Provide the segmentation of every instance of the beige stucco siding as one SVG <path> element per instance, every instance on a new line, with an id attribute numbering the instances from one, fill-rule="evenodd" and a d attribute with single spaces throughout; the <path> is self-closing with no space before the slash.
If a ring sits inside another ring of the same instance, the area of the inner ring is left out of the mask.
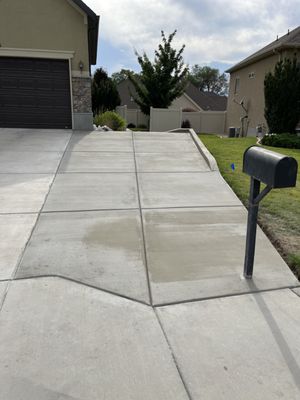
<path id="1" fill-rule="evenodd" d="M 64 51 L 74 51 L 74 57 L 71 61 L 72 70 L 79 71 L 78 65 L 81 60 L 84 64 L 84 71 L 89 71 L 88 42 L 88 33 L 86 21 L 83 14 L 75 8 L 66 0 L 0 0 L 0 40 L 2 48 L 13 48 L 34 49 Z"/>
<path id="2" fill-rule="evenodd" d="M 248 112 L 248 123 L 249 121 L 248 132 L 249 136 L 256 134 L 256 127 L 263 124 L 267 129 L 267 125 L 264 116 L 265 101 L 264 98 L 264 81 L 266 73 L 274 70 L 276 64 L 280 59 L 287 58 L 292 58 L 295 54 L 299 59 L 299 51 L 291 50 L 282 53 L 274 54 L 251 64 L 232 73 L 230 77 L 230 83 L 227 110 L 227 115 L 226 132 L 228 132 L 228 128 L 232 126 L 241 128 L 241 123 L 240 118 L 244 116 L 246 113 L 238 103 L 244 99 L 244 104 Z M 235 94 L 236 79 L 240 79 L 239 88 Z"/>
<path id="3" fill-rule="evenodd" d="M 252 64 L 232 73 L 230 77 L 230 84 L 227 111 L 227 131 L 230 126 L 241 127 L 241 123 L 240 118 L 246 114 L 242 107 L 238 104 L 244 99 L 244 105 L 248 111 L 248 124 L 249 122 L 248 135 L 255 134 L 257 125 L 266 124 L 264 116 L 264 79 L 266 73 L 273 70 L 276 63 L 279 59 L 279 55 L 274 55 L 272 56 Z M 235 94 L 236 79 L 239 79 L 239 87 Z"/>

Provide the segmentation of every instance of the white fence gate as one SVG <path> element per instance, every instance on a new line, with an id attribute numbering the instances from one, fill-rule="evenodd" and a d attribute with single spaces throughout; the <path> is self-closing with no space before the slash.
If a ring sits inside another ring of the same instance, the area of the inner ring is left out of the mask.
<path id="1" fill-rule="evenodd" d="M 137 127 L 141 125 L 146 125 L 144 126 L 148 127 L 149 121 L 149 117 L 144 114 L 138 109 L 128 109 L 126 104 L 125 106 L 119 106 L 116 108 L 116 112 L 123 118 L 126 120 L 127 124 L 133 124 Z"/>
<path id="2" fill-rule="evenodd" d="M 224 134 L 226 121 L 226 111 L 210 111 L 188 112 L 183 112 L 182 109 L 165 109 L 151 108 L 150 117 L 150 131 L 166 131 L 182 127 L 182 121 L 188 121 L 195 132 L 207 133 Z"/>

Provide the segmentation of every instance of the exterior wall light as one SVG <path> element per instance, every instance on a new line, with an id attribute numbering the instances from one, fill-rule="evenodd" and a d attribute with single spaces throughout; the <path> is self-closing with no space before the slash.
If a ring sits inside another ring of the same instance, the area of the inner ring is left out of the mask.
<path id="1" fill-rule="evenodd" d="M 81 73 L 82 73 L 84 66 L 83 62 L 81 60 L 79 63 L 79 69 Z"/>

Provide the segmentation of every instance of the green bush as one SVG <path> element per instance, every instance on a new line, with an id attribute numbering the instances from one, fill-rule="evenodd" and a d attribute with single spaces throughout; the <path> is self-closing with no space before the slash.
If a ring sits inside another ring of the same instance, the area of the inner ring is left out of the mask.
<path id="1" fill-rule="evenodd" d="M 285 59 L 278 62 L 275 66 L 274 71 L 266 74 L 264 82 L 265 104 L 265 117 L 270 133 L 284 134 L 285 132 L 294 133 L 300 117 L 300 65 L 296 57 L 293 60 Z"/>
<path id="2" fill-rule="evenodd" d="M 105 113 L 95 116 L 94 120 L 94 124 L 98 126 L 103 126 L 105 125 L 115 131 L 120 131 L 125 130 L 126 125 L 126 121 L 118 114 L 112 111 L 106 111 Z"/>
<path id="3" fill-rule="evenodd" d="M 300 137 L 295 134 L 283 133 L 281 134 L 269 134 L 264 136 L 261 141 L 262 144 L 268 146 L 287 148 L 300 149 Z"/>

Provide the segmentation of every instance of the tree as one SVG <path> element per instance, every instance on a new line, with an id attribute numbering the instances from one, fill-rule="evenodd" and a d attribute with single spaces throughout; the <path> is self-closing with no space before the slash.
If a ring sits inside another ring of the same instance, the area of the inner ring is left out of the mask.
<path id="1" fill-rule="evenodd" d="M 192 68 L 189 77 L 190 81 L 201 91 L 211 92 L 222 95 L 227 94 L 228 90 L 228 81 L 225 73 L 221 74 L 218 69 L 212 68 L 208 66 L 204 66 L 202 67 L 196 64 Z"/>
<path id="2" fill-rule="evenodd" d="M 129 75 L 138 76 L 134 71 L 127 69 L 122 69 L 118 72 L 116 72 L 111 75 L 111 78 L 115 83 L 117 85 L 123 81 L 127 79 L 128 79 Z"/>
<path id="3" fill-rule="evenodd" d="M 275 70 L 266 74 L 264 82 L 265 106 L 265 118 L 267 122 L 270 133 L 295 133 L 295 129 L 300 119 L 300 67 L 295 57 L 293 60 L 287 59 L 278 62 L 275 66 Z"/>
<path id="4" fill-rule="evenodd" d="M 92 82 L 92 108 L 94 115 L 110 110 L 113 110 L 121 103 L 119 94 L 115 84 L 112 80 L 102 68 L 100 68 L 95 71 Z"/>
<path id="5" fill-rule="evenodd" d="M 161 33 L 162 41 L 155 53 L 154 61 L 152 63 L 145 52 L 141 55 L 135 52 L 142 70 L 138 79 L 130 73 L 129 78 L 135 88 L 137 95 L 133 95 L 135 101 L 140 107 L 144 114 L 149 115 L 151 107 L 162 108 L 168 108 L 174 100 L 183 93 L 186 85 L 186 80 L 188 72 L 188 68 L 184 66 L 184 62 L 182 56 L 185 46 L 184 44 L 179 51 L 172 47 L 172 42 L 177 31 L 175 30 L 167 39 L 163 31 Z"/>

